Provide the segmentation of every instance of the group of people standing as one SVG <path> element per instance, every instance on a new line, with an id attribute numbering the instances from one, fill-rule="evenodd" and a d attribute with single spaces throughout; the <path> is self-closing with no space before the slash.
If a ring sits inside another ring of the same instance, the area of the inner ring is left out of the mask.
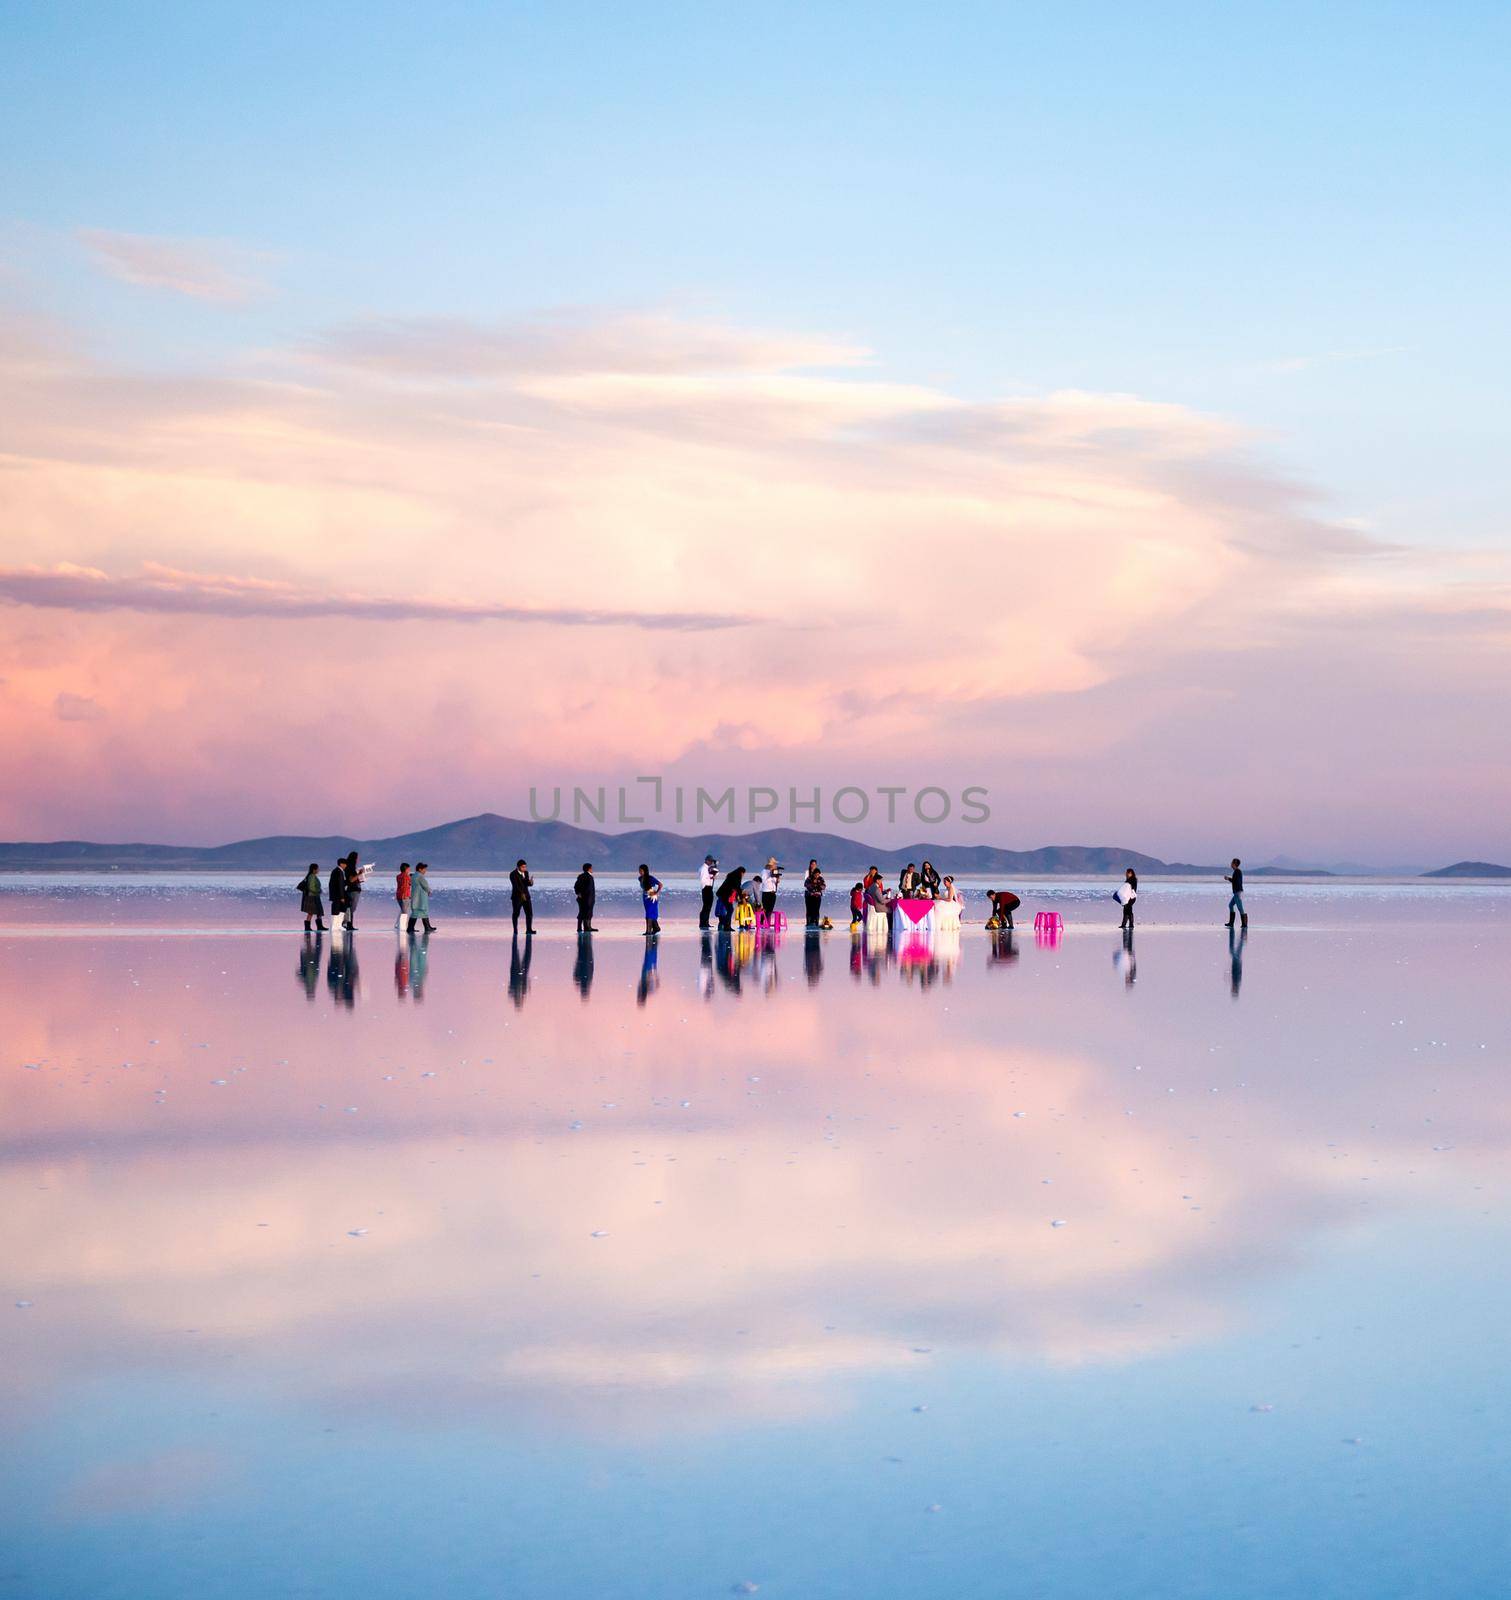
<path id="1" fill-rule="evenodd" d="M 743 864 L 720 876 L 718 859 L 710 852 L 699 870 L 700 907 L 698 927 L 707 931 L 715 919 L 720 930 L 780 926 L 776 905 L 784 870 L 774 855 L 747 883 Z M 355 849 L 337 861 L 325 882 L 315 861 L 298 884 L 305 932 L 326 931 L 324 892 L 328 897 L 332 926 L 355 932 L 357 907 L 372 866 L 361 866 Z M 930 899 L 961 904 L 964 898 L 952 875 L 941 876 L 928 859 L 919 868 L 909 861 L 900 874 L 896 891 L 889 890 L 879 869 L 873 865 L 848 895 L 852 930 L 872 914 L 888 915 L 896 899 Z M 412 868 L 403 862 L 395 879 L 396 929 L 410 933 L 436 931 L 429 915 L 431 889 L 424 860 Z M 527 940 L 534 937 L 533 876 L 524 857 L 509 874 L 512 922 L 516 938 L 523 915 Z M 833 926 L 821 911 L 827 884 L 817 859 L 813 858 L 802 881 L 806 930 L 815 931 Z M 595 933 L 596 881 L 592 864 L 586 861 L 574 882 L 578 934 Z M 643 862 L 637 871 L 647 938 L 660 935 L 659 902 L 664 885 Z M 1226 926 L 1248 925 L 1241 860 L 1234 857 L 1225 880 L 1231 887 Z M 988 891 L 988 927 L 1012 929 L 1019 896 L 1003 889 Z M 1138 874 L 1130 865 L 1114 894 L 1121 907 L 1121 928 L 1131 936 L 1138 889 Z"/>
<path id="2" fill-rule="evenodd" d="M 328 895 L 332 927 L 356 932 L 356 912 L 365 881 L 374 868 L 360 865 L 358 853 L 353 851 L 337 861 L 324 883 L 317 862 L 310 863 L 306 874 L 296 887 L 300 893 L 305 932 L 326 931 L 322 888 Z M 402 863 L 394 884 L 397 907 L 395 929 L 413 934 L 420 923 L 425 934 L 435 931 L 429 916 L 430 886 L 426 875 L 427 863 L 421 861 L 412 871 L 409 862 Z"/>
<path id="3" fill-rule="evenodd" d="M 723 932 L 737 928 L 774 927 L 778 925 L 777 901 L 784 870 L 775 856 L 768 857 L 763 870 L 756 872 L 747 884 L 745 867 L 740 864 L 720 878 L 717 857 L 707 854 L 699 872 L 700 901 L 699 928 L 707 931 L 714 920 Z M 811 858 L 802 882 L 804 898 L 806 929 L 815 930 L 833 925 L 822 917 L 822 898 L 827 886 L 817 858 Z"/>

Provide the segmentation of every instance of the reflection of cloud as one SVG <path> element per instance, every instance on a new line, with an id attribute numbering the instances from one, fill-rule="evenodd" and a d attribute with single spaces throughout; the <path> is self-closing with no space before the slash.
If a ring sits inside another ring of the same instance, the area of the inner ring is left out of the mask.
<path id="1" fill-rule="evenodd" d="M 1361 1173 L 1376 1204 L 1424 1192 L 1420 1075 L 1410 1054 L 1374 1066 L 1367 1136 L 1320 1150 L 1306 1130 L 1350 1122 L 1358 1085 L 1278 1060 L 1242 1095 L 1211 1097 L 1212 1061 L 1184 1004 L 1142 1016 L 1139 1055 L 1167 1065 L 1135 1082 L 1088 1041 L 1125 1038 L 1086 996 L 1068 1046 L 1062 990 L 1038 1003 L 1021 991 L 1007 1042 L 998 1009 L 980 1003 L 963 962 L 942 1030 L 915 1020 L 903 1049 L 878 1048 L 876 997 L 841 980 L 804 1005 L 774 1000 L 776 1029 L 743 1027 L 732 1076 L 728 1007 L 667 1013 L 622 1064 L 582 1045 L 620 1014 L 588 1012 L 589 1032 L 565 1035 L 550 1005 L 512 1015 L 506 1071 L 491 1011 L 460 1004 L 437 1032 L 422 1014 L 374 1006 L 342 1020 L 349 1048 L 289 1034 L 289 1012 L 264 1000 L 263 977 L 287 984 L 286 951 L 247 941 L 109 955 L 95 942 L 83 967 L 61 942 L 28 969 L 29 1005 L 14 1009 L 12 1054 L 47 1068 L 0 1079 L 7 1139 L 0 1204 L 37 1334 L 5 1379 L 5 1405 L 22 1408 L 102 1364 L 211 1363 L 252 1339 L 279 1389 L 331 1413 L 648 1433 L 804 1416 L 842 1405 L 861 1378 L 928 1365 L 917 1345 L 1060 1366 L 1123 1361 L 1226 1332 L 1256 1289 L 1306 1260 L 1319 1238 L 1357 1218 Z M 1387 964 L 1345 987 L 1346 1001 L 1319 1017 L 1318 1052 L 1335 1026 L 1356 1050 L 1358 1021 L 1397 980 Z M 1506 1128 L 1492 1117 L 1438 1177 L 1449 1205 L 1472 1158 L 1486 1175 L 1503 1172 Z M 492 973 L 490 948 L 460 944 L 446 976 L 458 995 Z M 183 1045 L 139 1057 L 170 1014 Z M 1270 1062 L 1275 1035 L 1262 1025 L 1248 1049 Z M 163 1331 L 195 1327 L 192 1350 Z"/>
<path id="2" fill-rule="evenodd" d="M 114 577 L 100 570 L 64 564 L 52 569 L 0 569 L 0 599 L 21 605 L 85 612 L 118 610 L 238 618 L 326 618 L 386 622 L 466 622 L 493 621 L 552 624 L 575 627 L 635 627 L 669 630 L 698 630 L 741 626 L 752 619 L 708 613 L 632 613 L 564 608 L 536 608 L 498 604 L 311 593 L 289 584 L 230 576 L 183 573 L 148 562 L 142 577 Z M 62 704 L 87 708 L 94 703 L 77 696 L 59 694 L 59 715 L 68 721 L 99 712 L 81 711 L 70 717 Z"/>
<path id="3" fill-rule="evenodd" d="M 130 284 L 163 290 L 186 297 L 223 304 L 243 303 L 261 293 L 265 286 L 249 269 L 250 253 L 220 241 L 146 235 L 99 229 L 81 229 L 78 236 L 99 266 L 110 275 Z"/>
<path id="4" fill-rule="evenodd" d="M 193 1510 L 204 1497 L 221 1489 L 229 1476 L 230 1459 L 220 1451 L 197 1448 L 183 1448 L 146 1455 L 102 1462 L 75 1478 L 66 1489 L 61 1510 L 68 1518 L 87 1520 L 115 1517 L 157 1516 Z"/>

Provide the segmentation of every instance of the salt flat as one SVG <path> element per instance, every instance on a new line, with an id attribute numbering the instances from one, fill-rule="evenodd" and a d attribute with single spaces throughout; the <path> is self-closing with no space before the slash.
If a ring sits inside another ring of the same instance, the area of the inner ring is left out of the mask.
<path id="1" fill-rule="evenodd" d="M 668 935 L 647 952 L 623 886 L 606 885 L 603 931 L 587 950 L 559 920 L 516 956 L 490 884 L 437 881 L 432 940 L 397 940 L 381 894 L 369 895 L 356 939 L 303 940 L 282 883 L 0 884 L 6 1041 L 0 1060 L 0 1327 L 5 1328 L 4 1573 L 15 1594 L 50 1596 L 717 1596 L 750 1584 L 770 1596 L 1482 1596 L 1503 1591 L 1508 1564 L 1507 1319 L 1511 890 L 1481 886 L 1253 885 L 1249 939 L 1230 942 L 1214 886 L 1146 883 L 1130 952 L 1105 885 L 1034 885 L 1024 901 L 1063 910 L 1063 940 L 962 938 L 888 952 L 833 934 L 701 941 L 681 889 L 667 895 Z"/>

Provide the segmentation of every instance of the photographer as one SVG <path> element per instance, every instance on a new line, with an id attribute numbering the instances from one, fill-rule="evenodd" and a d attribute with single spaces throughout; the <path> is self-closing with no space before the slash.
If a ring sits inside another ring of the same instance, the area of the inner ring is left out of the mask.
<path id="1" fill-rule="evenodd" d="M 776 907 L 777 893 L 782 875 L 782 870 L 774 855 L 767 859 L 761 902 L 767 924 L 771 924 Z"/>

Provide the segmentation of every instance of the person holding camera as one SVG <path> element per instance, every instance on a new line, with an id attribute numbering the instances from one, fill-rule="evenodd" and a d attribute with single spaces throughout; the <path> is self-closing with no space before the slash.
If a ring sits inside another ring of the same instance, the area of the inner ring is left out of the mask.
<path id="1" fill-rule="evenodd" d="M 766 863 L 765 878 L 761 895 L 761 907 L 765 915 L 767 925 L 771 924 L 774 915 L 782 869 L 774 856 L 770 856 Z"/>

